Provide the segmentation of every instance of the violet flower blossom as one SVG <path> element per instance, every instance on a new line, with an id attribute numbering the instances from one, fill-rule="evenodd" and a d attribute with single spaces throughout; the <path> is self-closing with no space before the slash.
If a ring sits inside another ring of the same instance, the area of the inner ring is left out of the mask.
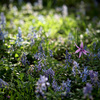
<path id="1" fill-rule="evenodd" d="M 77 53 L 79 52 L 79 59 L 81 56 L 83 52 L 86 56 L 88 52 L 89 54 L 89 52 L 84 49 L 83 48 L 83 43 L 82 41 L 79 48 L 76 44 L 75 42 L 75 44 L 78 49 L 74 52 Z"/>

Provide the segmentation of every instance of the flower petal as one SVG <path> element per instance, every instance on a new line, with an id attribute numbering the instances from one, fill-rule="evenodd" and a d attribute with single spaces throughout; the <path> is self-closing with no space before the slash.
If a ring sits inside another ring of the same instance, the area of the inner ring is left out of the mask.
<path id="1" fill-rule="evenodd" d="M 81 42 L 80 47 L 83 48 L 83 42 Z"/>
<path id="2" fill-rule="evenodd" d="M 76 50 L 75 53 L 76 53 L 80 52 L 80 48 Z"/>
<path id="3" fill-rule="evenodd" d="M 82 53 L 81 51 L 79 54 L 79 59 L 81 57 Z"/>
<path id="4" fill-rule="evenodd" d="M 89 52 L 85 50 L 86 53 L 90 53 Z"/>
<path id="5" fill-rule="evenodd" d="M 85 50 L 83 50 L 83 52 L 86 56 L 88 52 Z"/>
<path id="6" fill-rule="evenodd" d="M 83 51 L 84 54 L 87 55 L 86 51 Z"/>
<path id="7" fill-rule="evenodd" d="M 75 42 L 76 47 L 79 48 L 76 44 Z"/>

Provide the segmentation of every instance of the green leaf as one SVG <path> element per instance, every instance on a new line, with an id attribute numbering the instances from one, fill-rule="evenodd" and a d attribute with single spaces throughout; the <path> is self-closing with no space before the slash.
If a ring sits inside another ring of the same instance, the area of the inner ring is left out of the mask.
<path id="1" fill-rule="evenodd" d="M 15 54 L 16 59 L 18 57 L 20 56 L 17 54 Z"/>

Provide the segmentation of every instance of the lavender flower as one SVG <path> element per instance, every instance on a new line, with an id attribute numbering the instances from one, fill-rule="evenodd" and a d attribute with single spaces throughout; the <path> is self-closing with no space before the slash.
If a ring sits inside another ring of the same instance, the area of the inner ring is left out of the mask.
<path id="1" fill-rule="evenodd" d="M 58 92 L 56 91 L 61 91 L 61 86 L 58 86 L 58 85 L 55 79 L 53 79 L 52 86 L 52 87 L 54 90 L 54 91 Z"/>
<path id="2" fill-rule="evenodd" d="M 67 81 L 65 83 L 63 80 L 62 85 L 62 90 L 65 91 L 66 91 L 66 95 L 68 95 L 68 92 L 69 94 L 71 87 L 71 83 L 70 85 L 71 81 L 72 80 L 67 79 Z"/>
<path id="3" fill-rule="evenodd" d="M 19 26 L 18 31 L 16 43 L 17 44 L 19 45 L 17 46 L 21 46 L 22 44 L 23 39 L 22 38 L 22 32 L 20 27 Z"/>
<path id="4" fill-rule="evenodd" d="M 62 86 L 58 86 L 57 82 L 55 80 L 55 78 L 52 83 L 52 86 L 55 92 L 59 91 L 63 93 L 63 92 L 65 93 L 61 95 L 66 95 L 67 96 L 70 91 L 71 86 L 70 82 L 71 84 L 71 80 L 69 80 L 68 78 L 66 82 L 63 81 L 61 85 Z"/>
<path id="5" fill-rule="evenodd" d="M 75 61 L 73 61 L 72 73 L 74 74 L 74 78 L 76 76 L 76 72 L 78 72 L 80 75 L 81 73 L 79 69 L 79 64 Z"/>
<path id="6" fill-rule="evenodd" d="M 83 77 L 82 78 L 82 82 L 86 82 L 87 76 L 88 76 L 88 72 L 87 67 L 85 67 L 83 73 L 82 71 Z"/>
<path id="7" fill-rule="evenodd" d="M 55 76 L 55 73 L 52 69 L 52 68 L 47 69 L 49 70 L 43 70 L 45 76 L 49 78 L 47 79 L 51 78 L 49 79 L 53 78 L 54 74 Z"/>
<path id="8" fill-rule="evenodd" d="M 40 79 L 37 81 L 36 86 L 36 91 L 34 92 L 39 93 L 44 97 L 45 93 L 45 92 L 47 89 L 47 88 L 50 84 L 48 81 L 47 83 L 48 79 L 48 78 L 44 76 L 40 75 Z"/>
<path id="9" fill-rule="evenodd" d="M 38 71 L 40 71 L 41 70 L 43 65 L 42 60 L 39 60 L 38 63 L 38 65 L 35 65 Z"/>
<path id="10" fill-rule="evenodd" d="M 0 23 L 3 27 L 4 28 L 5 28 L 6 20 L 6 19 L 3 12 L 1 14 L 1 23 Z"/>
<path id="11" fill-rule="evenodd" d="M 68 67 L 69 67 L 69 63 L 73 62 L 72 61 L 71 57 L 71 53 L 70 55 L 66 49 L 66 52 L 65 61 L 66 65 L 65 68 Z"/>
<path id="12" fill-rule="evenodd" d="M 30 38 L 31 42 L 32 43 L 30 43 L 32 47 L 35 43 L 35 40 L 37 37 L 36 33 L 35 30 L 36 32 L 35 27 L 30 27 L 29 30 L 30 28 L 32 32 L 28 34 L 28 36 L 26 37 Z"/>
<path id="13" fill-rule="evenodd" d="M 1 30 L 0 28 L 0 40 L 4 41 L 4 35 L 2 31 Z"/>
<path id="14" fill-rule="evenodd" d="M 45 60 L 46 56 L 41 43 L 40 42 L 40 46 L 38 48 L 38 54 L 37 52 L 34 56 L 34 58 L 39 60 L 42 60 L 40 59 Z"/>
<path id="15" fill-rule="evenodd" d="M 77 49 L 75 53 L 78 53 L 79 51 L 79 59 L 81 56 L 83 52 L 86 56 L 88 52 L 89 51 L 84 50 L 83 47 L 83 43 L 82 41 L 80 47 L 77 46 L 75 42 L 75 44 L 78 49 L 78 51 Z"/>
<path id="16" fill-rule="evenodd" d="M 91 94 L 92 90 L 92 86 L 89 82 L 88 84 L 87 82 L 86 87 L 83 88 L 84 97 L 86 98 L 87 96 L 91 99 L 93 99 Z"/>
<path id="17" fill-rule="evenodd" d="M 24 52 L 21 58 L 21 61 L 24 66 L 28 63 L 29 65 L 29 61 L 28 61 L 25 53 Z"/>
<path id="18" fill-rule="evenodd" d="M 9 99 L 10 99 L 10 96 L 5 96 Z"/>
<path id="19" fill-rule="evenodd" d="M 94 41 L 93 45 L 93 49 L 94 51 L 96 47 L 96 43 Z"/>
<path id="20" fill-rule="evenodd" d="M 53 53 L 51 49 L 50 51 L 49 49 L 50 57 L 53 57 Z"/>
<path id="21" fill-rule="evenodd" d="M 98 83 L 98 72 L 91 70 L 90 69 L 89 74 L 91 81 L 92 84 L 95 85 L 95 83 Z"/>

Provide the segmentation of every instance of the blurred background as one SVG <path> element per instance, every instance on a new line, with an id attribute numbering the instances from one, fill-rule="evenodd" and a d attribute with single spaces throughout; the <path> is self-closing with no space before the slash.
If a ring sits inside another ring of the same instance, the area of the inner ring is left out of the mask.
<path id="1" fill-rule="evenodd" d="M 32 6 L 36 6 L 40 5 L 41 7 L 40 8 L 44 7 L 44 9 L 47 8 L 45 9 L 49 8 L 47 9 L 52 8 L 60 7 L 64 5 L 68 6 L 70 8 L 68 10 L 70 11 L 68 12 L 73 11 L 74 12 L 78 10 L 80 5 L 80 8 L 83 8 L 81 7 L 85 8 L 87 14 L 91 15 L 92 16 L 99 16 L 100 15 L 99 11 L 100 13 L 100 8 L 99 10 L 100 6 L 100 1 L 98 0 L 0 0 L 0 7 L 2 8 L 3 5 L 7 6 L 8 9 L 10 5 L 8 4 L 12 4 L 17 6 L 19 10 L 21 6 L 21 5 L 25 5 L 27 3 L 31 3 Z"/>

